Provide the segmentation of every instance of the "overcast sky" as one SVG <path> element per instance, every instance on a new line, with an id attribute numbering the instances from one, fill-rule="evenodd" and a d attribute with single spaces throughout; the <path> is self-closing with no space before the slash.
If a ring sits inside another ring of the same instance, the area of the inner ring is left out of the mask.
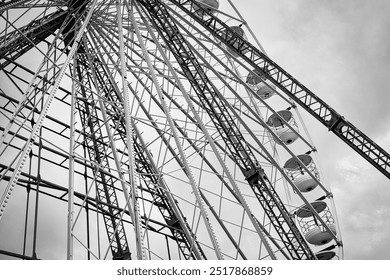
<path id="1" fill-rule="evenodd" d="M 266 0 L 242 0 L 234 1 L 270 57 L 363 132 L 390 153 L 390 1 L 386 0 L 280 0 L 276 1 Z M 334 194 L 345 250 L 345 259 L 390 259 L 390 181 L 312 117 L 306 114 L 301 110 L 314 142 L 318 148 L 323 172 Z"/>
<path id="2" fill-rule="evenodd" d="M 390 0 L 260 0 L 233 0 L 271 58 L 386 150 L 390 153 L 390 4 Z M 345 259 L 390 259 L 390 181 L 312 117 L 301 110 L 303 117 L 318 150 L 325 181 L 334 194 L 345 250 Z"/>

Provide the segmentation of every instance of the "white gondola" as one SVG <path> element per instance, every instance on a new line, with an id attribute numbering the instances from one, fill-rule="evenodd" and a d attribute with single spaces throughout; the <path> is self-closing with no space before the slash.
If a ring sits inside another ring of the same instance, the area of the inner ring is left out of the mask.
<path id="1" fill-rule="evenodd" d="M 292 114 L 289 110 L 285 110 L 281 111 L 278 111 L 277 114 L 272 114 L 268 119 L 267 123 L 271 128 L 277 135 L 282 142 L 287 145 L 292 143 L 298 138 L 298 134 L 295 132 L 298 132 L 298 126 Z M 276 139 L 275 139 L 277 143 L 281 143 Z M 290 127 L 286 125 L 287 122 L 290 126 Z M 290 129 L 291 126 L 294 130 Z"/>
<path id="2" fill-rule="evenodd" d="M 216 9 L 217 11 L 219 7 L 219 0 L 197 0 L 195 1 L 199 3 L 198 4 L 209 11 L 209 12 L 214 13 Z M 200 10 L 199 13 L 201 13 Z"/>
<path id="3" fill-rule="evenodd" d="M 304 236 L 308 243 L 315 245 L 324 245 L 328 243 L 332 240 L 332 236 L 322 224 L 314 215 L 305 204 L 296 211 L 296 215 Z M 311 205 L 328 227 L 333 234 L 336 235 L 336 229 L 333 217 L 331 213 L 328 208 L 326 203 L 322 201 L 314 201 Z"/>
<path id="4" fill-rule="evenodd" d="M 333 251 L 324 251 L 316 253 L 316 258 L 319 260 L 332 260 L 336 255 L 337 254 Z"/>
<path id="5" fill-rule="evenodd" d="M 247 85 L 255 92 L 254 96 L 258 99 L 267 99 L 274 95 L 276 87 L 265 79 L 264 75 L 258 71 L 254 70 L 248 74 L 246 81 Z"/>
<path id="6" fill-rule="evenodd" d="M 306 154 L 298 155 L 297 158 L 302 162 L 300 162 L 295 158 L 291 158 L 287 160 L 283 168 L 288 176 L 289 176 L 297 187 L 301 192 L 307 192 L 311 191 L 317 187 L 320 179 L 319 173 L 317 168 L 311 156 Z M 316 180 L 303 168 L 302 164 L 304 165 L 317 180 Z"/>
<path id="7" fill-rule="evenodd" d="M 230 27 L 233 31 L 245 40 L 247 40 L 247 38 L 245 34 L 243 29 L 239 26 L 230 26 Z M 227 36 L 229 37 L 225 39 L 227 39 L 230 43 L 231 44 L 233 44 L 234 48 L 238 48 L 240 46 L 238 45 L 241 41 L 235 39 L 235 38 Z M 223 45 L 227 53 L 231 55 L 232 56 L 237 57 L 238 55 L 231 47 L 224 45 Z M 248 51 L 244 51 L 244 53 L 245 53 L 250 50 L 246 50 Z M 228 32 L 227 34 L 229 34 Z"/>

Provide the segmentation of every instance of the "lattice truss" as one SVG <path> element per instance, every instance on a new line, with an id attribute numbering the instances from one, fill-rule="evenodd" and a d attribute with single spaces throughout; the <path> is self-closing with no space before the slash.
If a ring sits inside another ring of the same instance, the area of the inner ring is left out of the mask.
<path id="1" fill-rule="evenodd" d="M 213 33 L 207 26 L 207 20 L 216 18 L 228 26 L 246 27 L 245 20 L 224 2 L 219 12 L 190 1 L 62 1 L 2 1 L 0 24 L 0 130 L 0 190 L 1 194 L 0 251 L 4 256 L 21 258 L 160 259 L 257 259 L 269 258 L 308 259 L 316 258 L 315 252 L 342 246 L 341 240 L 311 205 L 310 201 L 332 199 L 332 193 L 319 180 L 317 174 L 305 167 L 296 154 L 317 152 L 309 137 L 290 124 L 281 120 L 298 138 L 296 143 L 289 145 L 280 141 L 268 119 L 280 110 L 296 111 L 295 103 L 262 74 L 257 77 L 276 95 L 269 99 L 256 98 L 254 91 L 247 83 L 247 76 L 253 69 L 223 30 Z M 301 205 L 306 205 L 316 222 L 330 235 L 331 243 L 318 248 L 308 244 L 294 214 Z M 303 195 L 283 168 L 284 161 L 292 157 L 301 163 L 302 172 L 307 172 L 319 187 L 315 191 Z"/>

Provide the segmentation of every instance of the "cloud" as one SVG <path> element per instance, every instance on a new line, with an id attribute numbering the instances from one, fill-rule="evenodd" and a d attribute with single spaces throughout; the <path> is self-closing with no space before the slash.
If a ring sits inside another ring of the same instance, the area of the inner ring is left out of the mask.
<path id="1" fill-rule="evenodd" d="M 334 192 L 346 253 L 346 259 L 390 259 L 390 253 L 388 250 L 390 243 L 389 237 L 390 221 L 390 190 L 388 187 L 388 179 L 383 176 L 378 176 L 377 171 L 363 162 L 358 156 L 353 155 L 340 159 L 336 165 L 336 176 L 330 181 Z"/>
<path id="2" fill-rule="evenodd" d="M 390 71 L 390 30 L 384 27 L 390 25 L 390 18 L 388 14 L 390 3 L 386 1 L 319 1 L 304 1 L 279 1 L 263 8 L 268 11 L 266 26 L 260 25 L 255 26 L 261 40 L 270 56 L 338 111 L 354 122 L 358 122 L 358 126 L 364 131 L 375 133 L 380 133 L 381 127 L 377 119 L 390 120 L 390 106 L 388 90 L 390 86 L 390 81 L 387 76 Z"/>

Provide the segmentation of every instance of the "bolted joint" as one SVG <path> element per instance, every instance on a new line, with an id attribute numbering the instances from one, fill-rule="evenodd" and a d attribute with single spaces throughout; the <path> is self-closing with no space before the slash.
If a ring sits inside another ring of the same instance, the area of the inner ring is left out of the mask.
<path id="1" fill-rule="evenodd" d="M 249 169 L 243 170 L 243 172 L 245 176 L 245 180 L 247 180 L 251 185 L 254 184 L 258 184 L 258 182 L 261 176 L 265 175 L 264 171 L 261 167 L 257 166 L 253 166 L 253 167 Z"/>
<path id="2" fill-rule="evenodd" d="M 333 114 L 332 114 L 331 118 L 327 123 L 327 125 L 329 129 L 329 131 L 333 131 L 334 132 L 339 131 L 344 124 L 345 122 L 345 118 L 342 116 L 336 113 L 335 113 Z"/>

